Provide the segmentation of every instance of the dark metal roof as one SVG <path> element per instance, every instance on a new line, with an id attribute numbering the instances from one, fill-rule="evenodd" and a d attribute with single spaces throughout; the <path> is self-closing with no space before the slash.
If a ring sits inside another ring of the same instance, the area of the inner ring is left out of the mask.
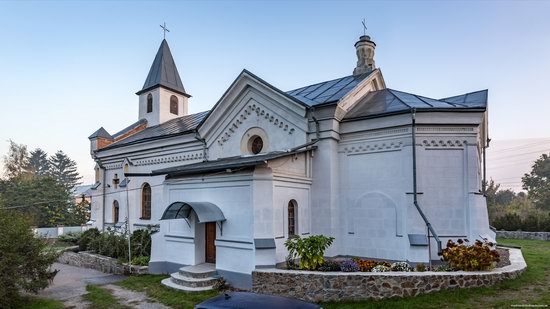
<path id="1" fill-rule="evenodd" d="M 334 102 L 338 101 L 353 89 L 353 88 L 373 72 L 371 72 L 355 76 L 352 75 L 315 84 L 292 90 L 287 92 L 287 94 L 310 106 Z"/>
<path id="2" fill-rule="evenodd" d="M 91 139 L 98 138 L 100 137 L 103 138 L 112 139 L 113 137 L 102 127 L 96 131 L 91 135 L 87 138 Z"/>
<path id="3" fill-rule="evenodd" d="M 226 220 L 223 213 L 220 208 L 216 205 L 212 203 L 208 202 L 174 202 L 167 207 L 160 220 L 181 219 L 189 219 L 192 210 L 194 210 L 198 218 L 199 223 L 214 222 L 218 222 Z"/>
<path id="4" fill-rule="evenodd" d="M 217 160 L 201 162 L 163 169 L 155 170 L 150 174 L 155 175 L 167 175 L 167 178 L 171 178 L 180 176 L 209 173 L 234 169 L 240 169 L 249 168 L 265 163 L 270 160 L 307 151 L 315 148 L 312 147 L 294 151 L 278 151 L 265 154 L 233 157 L 223 158 Z"/>
<path id="5" fill-rule="evenodd" d="M 144 124 L 147 124 L 147 120 L 145 119 L 141 119 L 127 127 L 120 131 L 114 134 L 113 137 L 113 138 L 117 139 L 116 138 L 125 134 L 137 127 Z"/>
<path id="6" fill-rule="evenodd" d="M 166 40 L 163 40 L 156 55 L 142 89 L 136 94 L 140 94 L 158 86 L 162 86 L 183 94 L 186 94 L 185 90 L 167 42 Z"/>
<path id="7" fill-rule="evenodd" d="M 448 102 L 454 104 L 461 104 L 470 107 L 486 107 L 488 99 L 488 90 L 480 90 L 482 91 L 473 92 L 461 95 L 440 99 L 442 101 Z"/>
<path id="8" fill-rule="evenodd" d="M 203 119 L 207 115 L 208 111 L 198 113 L 184 116 L 173 119 L 159 125 L 150 127 L 143 130 L 118 142 L 112 144 L 99 150 L 104 150 L 124 146 L 130 144 L 172 136 L 187 133 L 194 130 Z"/>
<path id="9" fill-rule="evenodd" d="M 375 116 L 387 114 L 396 113 L 413 109 L 422 110 L 450 110 L 455 111 L 477 109 L 485 109 L 487 105 L 487 90 L 480 91 L 440 100 L 433 99 L 404 92 L 391 89 L 382 89 L 384 90 L 374 91 L 369 93 L 363 98 L 352 108 L 347 113 L 344 119 L 348 119 Z"/>

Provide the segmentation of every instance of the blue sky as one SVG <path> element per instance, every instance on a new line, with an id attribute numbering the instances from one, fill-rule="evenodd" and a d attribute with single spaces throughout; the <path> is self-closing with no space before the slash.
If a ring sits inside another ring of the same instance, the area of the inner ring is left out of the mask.
<path id="1" fill-rule="evenodd" d="M 138 99 L 134 92 L 140 90 L 162 38 L 161 23 L 166 22 L 170 31 L 167 38 L 186 89 L 191 94 L 190 113 L 207 110 L 215 103 L 242 69 L 246 68 L 279 88 L 286 90 L 351 74 L 356 60 L 353 44 L 362 33 L 361 19 L 367 18 L 368 32 L 377 44 L 375 62 L 382 70 L 388 87 L 436 98 L 489 88 L 490 101 L 490 129 L 493 140 L 550 137 L 550 17 L 550 2 L 538 1 L 437 2 L 393 1 L 236 1 L 146 2 L 114 1 L 2 2 L 0 6 L 0 90 L 2 94 L 0 120 L 0 155 L 5 154 L 9 138 L 33 148 L 40 147 L 51 153 L 60 148 L 76 160 L 86 181 L 91 181 L 93 164 L 90 158 L 88 136 L 102 125 L 112 134 L 137 120 Z"/>

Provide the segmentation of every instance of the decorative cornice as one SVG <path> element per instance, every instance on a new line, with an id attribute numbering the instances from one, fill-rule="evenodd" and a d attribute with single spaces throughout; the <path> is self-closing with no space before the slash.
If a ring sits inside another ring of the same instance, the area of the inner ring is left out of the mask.
<path id="1" fill-rule="evenodd" d="M 392 142 L 368 143 L 349 145 L 344 147 L 343 150 L 346 154 L 367 153 L 379 152 L 400 150 L 403 146 L 403 142 L 399 141 Z"/>
<path id="2" fill-rule="evenodd" d="M 461 141 L 459 140 L 432 139 L 428 139 L 430 140 L 424 140 L 422 141 L 422 145 L 427 148 L 463 148 L 468 145 L 466 140 Z"/>
<path id="3" fill-rule="evenodd" d="M 239 116 L 235 117 L 235 120 L 230 124 L 228 128 L 220 137 L 217 141 L 219 145 L 223 145 L 232 135 L 239 127 L 239 126 L 243 124 L 246 119 L 254 113 L 259 117 L 263 117 L 271 123 L 276 127 L 288 133 L 288 134 L 292 134 L 295 132 L 295 128 L 290 125 L 277 117 L 276 115 L 272 114 L 267 110 L 254 103 L 244 108 L 242 112 Z"/>
<path id="4" fill-rule="evenodd" d="M 132 160 L 134 166 L 141 166 L 161 164 L 186 161 L 203 159 L 203 152 L 193 152 L 195 153 L 179 154 L 175 154 L 164 156 L 148 158 Z M 105 165 L 106 170 L 121 169 L 123 165 L 123 161 L 118 162 L 106 164 Z"/>
<path id="5" fill-rule="evenodd" d="M 442 132 L 440 133 L 449 132 L 454 132 L 452 133 L 461 132 L 475 132 L 475 128 L 471 127 L 417 127 L 417 132 Z"/>

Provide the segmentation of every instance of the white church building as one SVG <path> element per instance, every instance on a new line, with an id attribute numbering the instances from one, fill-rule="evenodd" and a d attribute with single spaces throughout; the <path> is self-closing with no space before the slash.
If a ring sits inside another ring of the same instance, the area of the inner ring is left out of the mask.
<path id="1" fill-rule="evenodd" d="M 435 99 L 388 88 L 380 69 L 375 66 L 374 55 L 376 44 L 365 34 L 355 44 L 358 65 L 350 70 L 350 75 L 288 91 L 279 89 L 247 70 L 242 71 L 211 110 L 193 114 L 188 114 L 188 103 L 192 101 L 181 80 L 167 41 L 163 39 L 142 89 L 137 92 L 139 108 L 137 121 L 118 133 L 112 134 L 101 128 L 90 136 L 92 156 L 96 163 L 96 182 L 91 216 L 95 226 L 101 229 L 128 223 L 132 230 L 158 224 L 158 232 L 153 235 L 150 271 L 156 273 L 171 273 L 186 265 L 213 263 L 218 274 L 237 287 L 250 287 L 252 270 L 284 263 L 287 253 L 283 242 L 294 235 L 304 236 L 321 234 L 335 237 L 335 241 L 326 252 L 326 256 L 352 256 L 426 263 L 431 249 L 431 259 L 438 259 L 439 244 L 444 245 L 448 239 L 494 239 L 494 233 L 490 230 L 482 184 L 484 177 L 484 154 L 488 138 L 487 89 L 446 98 Z"/>

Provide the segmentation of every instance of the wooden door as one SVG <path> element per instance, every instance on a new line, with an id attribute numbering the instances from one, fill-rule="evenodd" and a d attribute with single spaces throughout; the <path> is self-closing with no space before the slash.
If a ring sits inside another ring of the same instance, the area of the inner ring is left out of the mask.
<path id="1" fill-rule="evenodd" d="M 216 249 L 215 245 L 216 233 L 216 223 L 214 222 L 209 222 L 205 224 L 205 261 L 208 263 L 215 263 L 216 261 Z"/>

